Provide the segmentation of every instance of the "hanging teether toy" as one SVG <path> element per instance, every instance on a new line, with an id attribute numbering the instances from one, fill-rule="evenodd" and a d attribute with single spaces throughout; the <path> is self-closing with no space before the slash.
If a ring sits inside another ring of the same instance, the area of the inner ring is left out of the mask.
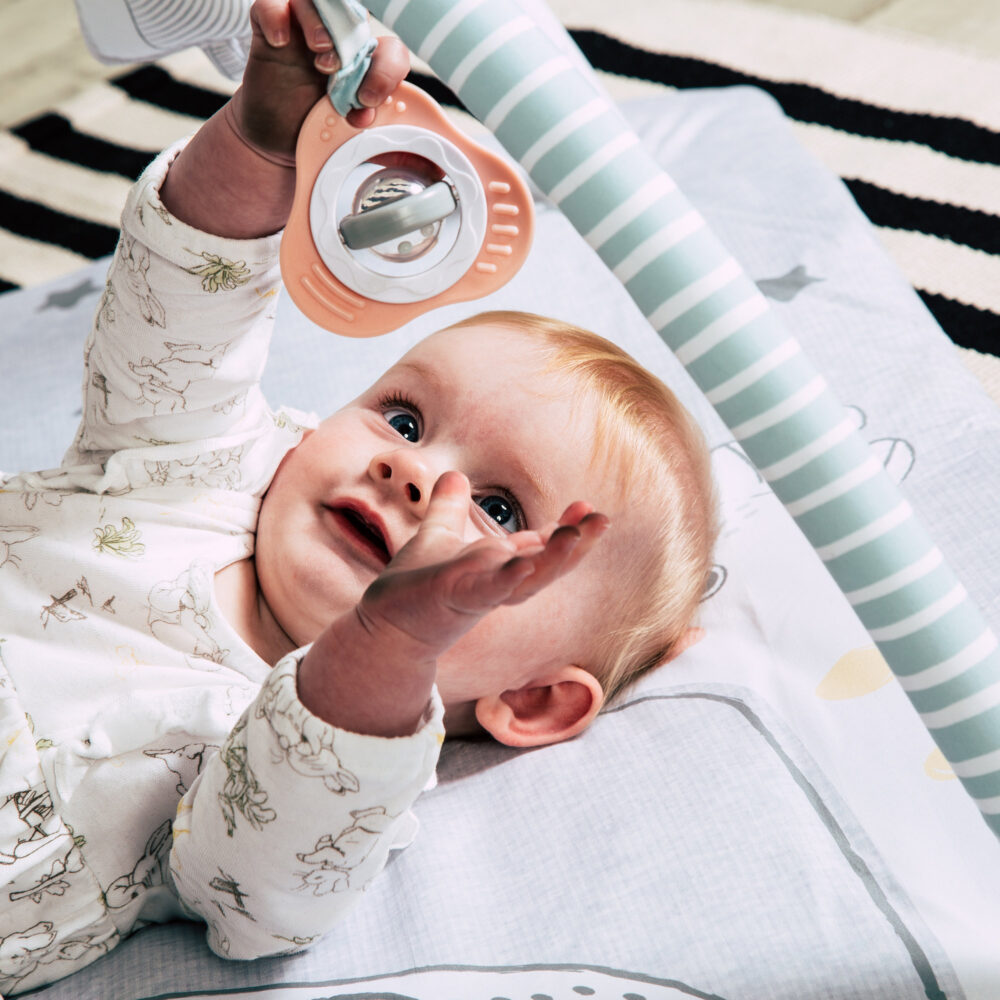
<path id="1" fill-rule="evenodd" d="M 311 110 L 300 131 L 296 153 L 297 178 L 293 205 L 281 246 L 281 266 L 285 286 L 298 308 L 315 323 L 344 336 L 369 337 L 396 329 L 417 316 L 445 304 L 481 297 L 501 287 L 517 272 L 527 255 L 533 232 L 532 195 L 519 175 L 500 157 L 474 143 L 452 124 L 432 98 L 405 82 L 376 110 L 374 124 L 359 131 L 343 118 L 356 103 L 356 91 L 366 71 L 374 45 L 368 29 L 367 12 L 353 0 L 318 0 L 316 7 L 333 38 L 343 66 L 331 80 L 330 93 Z"/>

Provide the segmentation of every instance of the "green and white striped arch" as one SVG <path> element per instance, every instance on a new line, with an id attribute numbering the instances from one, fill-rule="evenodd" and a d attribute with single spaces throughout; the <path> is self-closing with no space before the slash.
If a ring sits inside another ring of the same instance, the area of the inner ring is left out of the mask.
<path id="1" fill-rule="evenodd" d="M 993 831 L 1000 837 L 1000 650 L 995 636 L 819 374 L 773 318 L 760 292 L 639 142 L 608 97 L 511 0 L 364 0 L 366 6 L 437 73 L 522 165 L 596 251 L 685 366 L 802 529 L 857 612 L 936 741 Z"/>

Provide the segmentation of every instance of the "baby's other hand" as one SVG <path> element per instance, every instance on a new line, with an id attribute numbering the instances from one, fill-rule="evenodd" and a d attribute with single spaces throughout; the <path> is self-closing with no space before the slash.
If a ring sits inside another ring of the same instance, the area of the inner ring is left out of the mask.
<path id="1" fill-rule="evenodd" d="M 472 501 L 468 480 L 458 472 L 447 472 L 437 480 L 421 527 L 365 592 L 357 610 L 368 631 L 387 641 L 396 640 L 417 658 L 435 658 L 449 648 L 493 608 L 521 603 L 572 570 L 609 527 L 608 519 L 581 501 L 570 505 L 558 521 L 538 531 L 522 531 L 505 536 L 486 537 L 468 544 L 463 537 Z"/>
<path id="2" fill-rule="evenodd" d="M 255 0 L 250 12 L 253 38 L 238 105 L 241 126 L 247 139 L 268 151 L 288 155 L 293 154 L 299 129 L 309 111 L 326 92 L 329 77 L 340 69 L 340 63 L 331 38 L 311 0 Z M 366 106 L 349 114 L 346 119 L 354 127 L 365 128 L 374 120 L 374 109 L 396 89 L 409 70 L 409 53 L 397 38 L 386 37 L 378 40 L 369 68 L 359 89 L 359 99 Z"/>

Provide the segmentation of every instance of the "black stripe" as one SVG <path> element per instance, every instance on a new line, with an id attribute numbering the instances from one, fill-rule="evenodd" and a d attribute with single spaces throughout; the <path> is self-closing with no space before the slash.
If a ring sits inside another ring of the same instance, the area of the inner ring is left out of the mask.
<path id="1" fill-rule="evenodd" d="M 19 198 L 0 189 L 0 218 L 4 229 L 21 236 L 59 246 L 92 259 L 112 253 L 115 248 L 119 233 L 118 229 L 72 216 L 32 201 Z"/>
<path id="2" fill-rule="evenodd" d="M 845 178 L 845 182 L 861 209 L 872 223 L 890 228 L 914 231 L 939 237 L 992 254 L 1000 255 L 1000 217 L 984 212 L 959 206 L 899 194 L 859 179 Z"/>
<path id="3" fill-rule="evenodd" d="M 226 94 L 178 81 L 165 70 L 156 65 L 148 65 L 113 78 L 109 81 L 134 98 L 168 110 L 198 118 L 206 119 L 222 107 L 228 98 Z M 440 104 L 464 109 L 462 102 L 448 87 L 435 76 L 411 70 L 405 79 L 425 91 Z"/>
<path id="4" fill-rule="evenodd" d="M 915 142 L 952 156 L 971 161 L 1000 165 L 1000 133 L 959 118 L 893 110 L 834 95 L 811 85 L 770 80 L 700 59 L 644 50 L 593 30 L 573 29 L 570 33 L 594 67 L 603 71 L 646 80 L 683 89 L 740 85 L 752 85 L 764 90 L 775 98 L 789 117 L 804 122 L 824 125 L 867 137 Z"/>
<path id="5" fill-rule="evenodd" d="M 951 299 L 939 294 L 917 289 L 918 293 L 939 324 L 953 342 L 959 346 L 1000 357 L 1000 314 Z"/>
<path id="6" fill-rule="evenodd" d="M 109 81 L 134 98 L 167 110 L 201 119 L 208 119 L 226 103 L 229 95 L 178 81 L 166 71 L 156 65 L 147 65 L 113 78 Z"/>
<path id="7" fill-rule="evenodd" d="M 467 110 L 464 105 L 455 93 L 437 77 L 411 70 L 405 80 L 424 91 L 441 105 Z"/>
<path id="8" fill-rule="evenodd" d="M 59 114 L 49 113 L 28 121 L 11 129 L 12 133 L 23 139 L 35 151 L 97 171 L 117 174 L 133 180 L 137 178 L 152 159 L 157 151 L 144 152 L 79 132 L 73 126 L 69 120 Z"/>
<path id="9" fill-rule="evenodd" d="M 0 295 L 4 292 L 18 290 L 21 286 L 18 285 L 0 278 Z"/>

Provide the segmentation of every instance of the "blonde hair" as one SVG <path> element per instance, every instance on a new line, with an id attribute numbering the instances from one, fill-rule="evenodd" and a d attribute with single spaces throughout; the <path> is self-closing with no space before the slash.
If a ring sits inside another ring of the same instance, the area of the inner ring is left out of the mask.
<path id="1" fill-rule="evenodd" d="M 449 329 L 478 325 L 502 325 L 537 338 L 551 358 L 548 370 L 565 374 L 596 397 L 601 414 L 594 459 L 617 460 L 619 481 L 640 503 L 663 502 L 654 535 L 632 561 L 620 607 L 612 609 L 621 625 L 606 629 L 599 638 L 593 664 L 587 665 L 601 682 L 607 704 L 630 683 L 671 656 L 693 622 L 711 569 L 712 550 L 718 532 L 716 502 L 708 449 L 700 428 L 669 388 L 618 346 L 595 334 L 562 321 L 517 311 L 485 312 L 454 324 Z"/>

